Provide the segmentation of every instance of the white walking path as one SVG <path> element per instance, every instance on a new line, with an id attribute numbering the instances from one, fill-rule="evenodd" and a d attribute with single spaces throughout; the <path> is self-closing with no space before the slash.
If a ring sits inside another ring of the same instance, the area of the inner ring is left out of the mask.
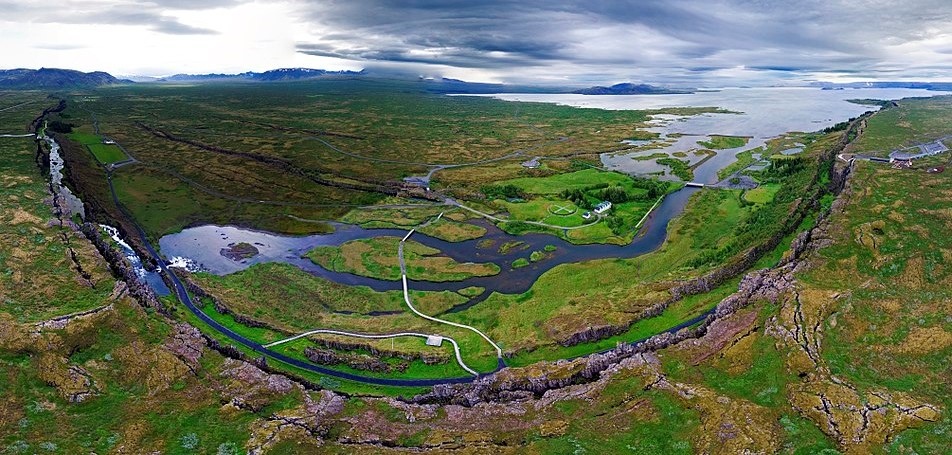
<path id="1" fill-rule="evenodd" d="M 635 229 L 637 235 L 637 231 L 648 217 L 662 200 L 663 200 L 664 196 L 661 196 L 637 224 L 634 229 Z"/>
<path id="2" fill-rule="evenodd" d="M 457 201 L 448 198 L 444 201 L 448 205 L 455 206 L 471 212 L 490 220 L 497 222 L 507 223 L 516 222 L 548 228 L 560 230 L 575 230 L 588 227 L 598 223 L 601 219 L 601 214 L 593 221 L 589 223 L 577 226 L 573 226 L 569 227 L 565 226 L 559 226 L 541 222 L 503 219 L 480 211 L 462 204 Z"/>
<path id="3" fill-rule="evenodd" d="M 298 339 L 317 334 L 329 334 L 369 339 L 386 339 L 400 337 L 420 337 L 424 338 L 439 337 L 450 342 L 453 346 L 457 362 L 464 370 L 478 377 L 479 373 L 467 366 L 462 358 L 460 349 L 458 344 L 453 338 L 440 335 L 430 335 L 414 332 L 404 332 L 389 334 L 370 335 L 327 329 L 316 329 L 264 345 L 265 348 L 269 348 L 290 342 Z M 403 254 L 404 243 L 418 228 L 422 228 L 439 220 L 443 215 L 442 211 L 437 217 L 409 231 L 399 244 L 398 249 L 398 256 L 401 269 L 404 299 L 407 305 L 413 313 L 422 318 L 435 322 L 469 330 L 478 334 L 493 346 L 497 353 L 497 358 L 502 359 L 502 349 L 486 335 L 474 327 L 437 318 L 422 313 L 415 308 L 409 295 L 406 267 Z"/>
<path id="4" fill-rule="evenodd" d="M 404 242 L 418 229 L 416 228 L 410 230 L 406 236 L 400 241 L 398 249 L 398 256 L 401 269 L 404 298 L 406 303 L 413 313 L 427 320 L 469 330 L 478 334 L 493 346 L 497 352 L 497 358 L 502 358 L 502 349 L 486 335 L 474 327 L 437 318 L 422 313 L 415 308 L 409 295 L 406 271 L 406 267 L 403 254 Z M 421 228 L 442 218 L 442 211 L 436 218 L 418 227 Z"/>
<path id="5" fill-rule="evenodd" d="M 310 331 L 268 344 L 262 347 L 269 348 L 283 344 L 305 337 L 317 334 L 328 334 L 345 336 L 368 339 L 386 339 L 400 337 L 417 337 L 428 338 L 431 336 L 438 336 L 445 340 L 449 341 L 453 346 L 457 362 L 463 369 L 477 377 L 478 373 L 467 366 L 462 359 L 460 350 L 456 341 L 452 338 L 440 335 L 430 335 L 413 332 L 404 332 L 389 334 L 370 335 L 325 329 L 319 329 Z"/>

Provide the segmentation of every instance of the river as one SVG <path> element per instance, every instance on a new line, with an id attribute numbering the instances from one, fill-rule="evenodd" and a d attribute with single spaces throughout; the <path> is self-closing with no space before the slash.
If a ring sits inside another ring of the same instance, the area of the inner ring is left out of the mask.
<path id="1" fill-rule="evenodd" d="M 83 203 L 68 187 L 62 184 L 63 170 L 65 163 L 60 153 L 60 146 L 52 137 L 45 135 L 40 138 L 46 142 L 50 148 L 49 156 L 50 174 L 52 189 L 58 196 L 58 200 L 65 204 L 64 208 L 70 216 L 77 215 L 85 220 L 85 215 Z M 113 239 L 132 266 L 139 278 L 146 282 L 159 296 L 169 295 L 170 291 L 157 272 L 147 270 L 138 255 L 121 237 L 117 229 L 106 225 L 99 225 L 104 233 Z"/>
<path id="2" fill-rule="evenodd" d="M 76 214 L 85 220 L 85 213 L 82 201 L 76 196 L 72 192 L 69 188 L 62 184 L 63 174 L 63 170 L 65 163 L 60 154 L 60 146 L 53 138 L 44 134 L 41 138 L 50 146 L 49 159 L 49 164 L 51 184 L 51 189 L 58 200 L 66 206 L 62 208 L 71 215 Z"/>
<path id="3" fill-rule="evenodd" d="M 763 145 L 768 139 L 790 131 L 815 131 L 878 108 L 845 101 L 856 98 L 893 99 L 914 96 L 937 96 L 945 93 L 905 89 L 824 90 L 809 88 L 730 88 L 717 91 L 682 95 L 606 96 L 551 94 L 507 94 L 489 95 L 503 100 L 557 103 L 581 107 L 609 109 L 654 109 L 668 107 L 707 106 L 724 108 L 736 113 L 689 116 L 659 115 L 650 128 L 664 137 L 675 132 L 675 143 L 646 153 L 685 151 L 697 146 L 696 142 L 717 134 L 752 137 L 745 147 L 722 150 L 695 170 L 696 182 L 713 183 L 719 170 L 735 161 L 738 152 Z M 460 262 L 493 262 L 502 268 L 498 275 L 445 283 L 413 282 L 412 288 L 418 290 L 457 290 L 472 286 L 484 287 L 488 291 L 465 304 L 464 308 L 483 300 L 493 291 L 512 294 L 526 292 L 542 274 L 560 264 L 607 258 L 632 258 L 657 249 L 665 240 L 668 223 L 682 212 L 695 188 L 685 188 L 666 197 L 645 223 L 641 234 L 628 245 L 575 245 L 551 235 L 543 234 L 509 235 L 483 220 L 476 221 L 488 229 L 486 236 L 476 240 L 452 243 L 417 233 L 412 239 L 434 248 Z M 159 244 L 161 252 L 178 264 L 188 263 L 215 274 L 230 274 L 263 262 L 282 262 L 294 265 L 314 275 L 342 284 L 367 286 L 378 291 L 400 290 L 400 283 L 326 270 L 301 256 L 316 246 L 339 245 L 350 240 L 386 236 L 402 237 L 408 231 L 401 229 L 365 229 L 354 225 L 336 224 L 333 234 L 294 237 L 230 226 L 209 225 L 190 228 L 161 238 Z M 651 162 L 632 160 L 630 154 L 603 154 L 602 161 L 607 167 L 636 174 Z M 219 251 L 240 241 L 254 245 L 260 254 L 249 259 L 236 261 L 223 257 Z M 528 258 L 532 251 L 542 251 L 548 244 L 557 247 L 547 258 L 523 268 L 510 269 L 516 258 Z M 501 244 L 518 241 L 524 244 L 503 254 L 498 248 Z"/>
<path id="4" fill-rule="evenodd" d="M 478 220 L 474 222 L 486 228 L 488 233 L 479 239 L 460 242 L 449 242 L 419 233 L 414 233 L 413 240 L 440 250 L 446 255 L 460 262 L 491 262 L 499 265 L 501 272 L 495 276 L 477 277 L 455 282 L 413 282 L 413 290 L 457 290 L 472 286 L 477 286 L 505 293 L 521 293 L 527 291 L 542 274 L 560 264 L 605 258 L 631 258 L 653 251 L 663 243 L 668 223 L 682 211 L 690 197 L 699 188 L 685 188 L 666 197 L 650 215 L 643 228 L 643 234 L 626 245 L 575 245 L 552 235 L 533 233 L 516 236 L 504 232 L 486 221 Z M 221 275 L 243 270 L 254 264 L 266 262 L 282 262 L 292 264 L 314 275 L 342 284 L 367 286 L 378 291 L 401 290 L 401 283 L 330 271 L 301 256 L 316 246 L 336 246 L 351 240 L 384 236 L 403 237 L 408 231 L 403 229 L 366 229 L 358 226 L 336 223 L 334 233 L 308 236 L 288 236 L 232 226 L 205 225 L 186 229 L 181 232 L 164 236 L 159 241 L 160 251 L 174 262 L 186 258 L 199 269 Z M 235 261 L 225 257 L 219 252 L 231 244 L 243 242 L 253 244 L 260 253 L 250 259 Z M 512 262 L 519 258 L 529 258 L 532 251 L 543 251 L 548 244 L 556 247 L 546 258 L 522 268 L 510 269 Z M 502 252 L 500 246 L 510 242 L 523 242 L 518 246 Z"/>

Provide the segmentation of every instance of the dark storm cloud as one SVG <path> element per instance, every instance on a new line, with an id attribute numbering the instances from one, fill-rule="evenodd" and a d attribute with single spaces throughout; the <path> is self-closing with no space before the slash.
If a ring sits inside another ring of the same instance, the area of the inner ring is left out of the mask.
<path id="1" fill-rule="evenodd" d="M 288 26 L 288 36 L 251 44 L 278 54 L 288 52 L 292 42 L 297 55 L 340 59 L 340 65 L 388 68 L 431 75 L 449 72 L 512 82 L 595 83 L 626 81 L 691 85 L 770 82 L 850 75 L 926 76 L 952 78 L 952 0 L 829 0 L 546 0 L 145 0 L 61 0 L 53 6 L 33 0 L 0 0 L 1 22 L 137 26 L 167 35 L 208 35 L 230 29 L 214 22 L 217 16 L 195 12 L 250 4 L 240 13 L 225 16 L 242 20 L 242 14 L 275 13 L 252 18 L 262 24 Z M 238 61 L 245 57 L 240 50 L 225 57 Z M 252 68 L 257 62 L 236 62 Z M 160 63 L 174 68 L 175 62 Z M 210 22 L 198 24 L 198 17 Z"/>
<path id="2" fill-rule="evenodd" d="M 903 44 L 924 42 L 952 32 L 952 4 L 947 0 L 911 0 L 900 7 L 889 1 L 803 0 L 775 1 L 739 0 L 687 1 L 683 0 L 598 1 L 580 2 L 557 0 L 538 3 L 507 0 L 474 1 L 430 0 L 402 1 L 347 0 L 300 3 L 301 19 L 311 23 L 318 39 L 297 45 L 300 53 L 365 61 L 435 64 L 464 68 L 511 69 L 511 78 L 519 78 L 519 68 L 560 68 L 621 77 L 661 78 L 668 74 L 713 73 L 732 68 L 791 76 L 809 72 L 837 72 L 874 71 L 892 58 L 886 50 Z M 949 54 L 950 45 L 938 46 L 935 53 Z M 598 71 L 599 66 L 613 66 L 612 70 Z"/>

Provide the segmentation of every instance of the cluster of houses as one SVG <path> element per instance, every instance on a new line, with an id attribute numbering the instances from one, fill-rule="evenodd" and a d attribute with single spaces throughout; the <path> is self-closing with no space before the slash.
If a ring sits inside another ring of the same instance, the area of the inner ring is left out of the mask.
<path id="1" fill-rule="evenodd" d="M 611 209 L 612 203 L 608 201 L 602 201 L 593 208 L 594 214 L 602 214 L 606 212 Z M 582 214 L 583 219 L 589 219 L 593 216 L 591 212 L 587 211 Z"/>

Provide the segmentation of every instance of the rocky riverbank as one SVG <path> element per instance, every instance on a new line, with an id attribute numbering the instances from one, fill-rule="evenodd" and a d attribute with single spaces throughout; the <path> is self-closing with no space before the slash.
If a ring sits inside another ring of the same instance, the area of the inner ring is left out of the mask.
<path id="1" fill-rule="evenodd" d="M 820 228 L 830 215 L 832 208 L 820 214 L 814 227 L 800 234 L 791 242 L 790 249 L 776 267 L 748 272 L 742 279 L 737 291 L 721 301 L 713 313 L 697 326 L 655 336 L 635 346 L 624 344 L 608 352 L 572 360 L 539 363 L 525 368 L 509 368 L 493 375 L 481 378 L 471 384 L 435 386 L 430 393 L 414 397 L 413 403 L 472 405 L 485 402 L 503 402 L 538 398 L 553 390 L 597 380 L 603 371 L 634 355 L 659 350 L 689 339 L 701 338 L 715 321 L 728 317 L 738 310 L 758 301 L 777 302 L 794 288 L 794 272 L 805 265 L 805 259 L 810 252 L 824 245 L 826 241 Z M 790 231 L 777 233 L 767 242 L 746 252 L 742 260 L 675 288 L 672 292 L 672 299 L 664 305 L 650 310 L 659 315 L 665 306 L 687 295 L 708 291 L 751 266 L 766 252 L 774 249 L 806 217 L 810 210 L 815 210 L 824 191 L 818 191 L 812 197 L 802 202 L 787 225 Z M 830 191 L 837 195 L 843 190 L 853 166 L 838 168 L 830 167 Z M 829 161 L 849 143 L 845 139 L 825 154 L 824 158 Z M 601 327 L 591 329 L 591 333 L 611 333 L 611 330 Z M 860 128 L 862 118 L 853 123 L 854 128 Z M 577 335 L 579 340 L 585 339 L 587 331 Z M 815 175 L 814 184 L 821 176 Z"/>
<path id="2" fill-rule="evenodd" d="M 811 190 L 805 199 L 801 199 L 796 208 L 787 219 L 782 229 L 775 233 L 766 241 L 747 250 L 732 262 L 704 275 L 677 285 L 670 289 L 670 297 L 648 308 L 635 319 L 625 324 L 615 325 L 603 325 L 591 327 L 558 341 L 561 346 L 570 346 L 595 341 L 625 333 L 637 321 L 658 316 L 671 305 L 688 296 L 708 292 L 749 269 L 766 254 L 778 247 L 784 239 L 799 228 L 805 218 L 818 209 L 820 198 L 829 193 L 836 195 L 842 190 L 851 168 L 845 167 L 837 170 L 833 165 L 836 155 L 843 152 L 848 146 L 862 131 L 870 114 L 866 114 L 853 121 L 838 143 L 824 152 L 820 159 L 819 167 L 809 186 Z M 825 188 L 820 187 L 821 175 L 824 171 L 828 173 L 830 184 Z"/>

